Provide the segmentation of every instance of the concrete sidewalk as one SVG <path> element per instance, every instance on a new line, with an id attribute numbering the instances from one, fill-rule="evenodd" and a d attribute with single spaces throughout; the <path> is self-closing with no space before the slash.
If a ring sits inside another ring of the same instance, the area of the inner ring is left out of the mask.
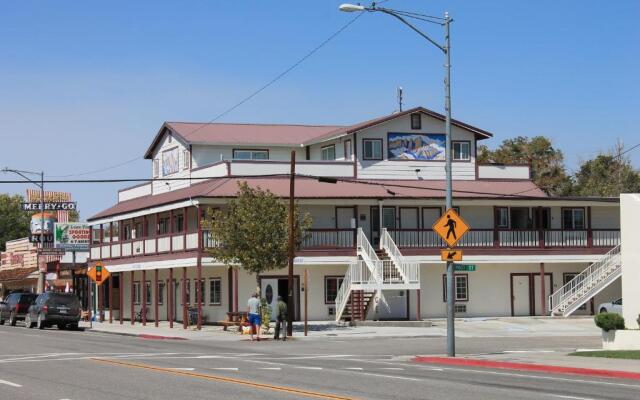
<path id="1" fill-rule="evenodd" d="M 521 318 L 473 318 L 456 320 L 456 336 L 462 338 L 485 337 L 538 337 L 581 336 L 595 337 L 600 336 L 600 329 L 595 326 L 591 318 L 572 318 L 568 319 L 548 318 Z M 339 325 L 332 321 L 311 321 L 308 326 L 309 333 L 307 337 L 302 336 L 303 324 L 299 322 L 294 323 L 294 338 L 308 340 L 327 338 L 375 338 L 394 337 L 398 338 L 409 337 L 446 337 L 446 319 L 434 319 L 431 326 L 426 327 L 400 326 L 370 326 L 354 327 Z M 122 326 L 115 320 L 111 325 L 107 322 L 93 324 L 92 332 L 110 333 L 134 336 L 157 336 L 161 338 L 175 338 L 197 340 L 245 340 L 248 336 L 238 334 L 236 330 L 231 328 L 226 332 L 219 326 L 205 326 L 199 331 L 192 327 L 186 330 L 179 324 L 174 324 L 174 329 L 169 328 L 168 322 L 161 322 L 157 328 L 151 322 L 144 326 L 139 323 L 132 325 L 126 320 Z M 89 331 L 89 323 L 83 323 L 80 325 Z"/>

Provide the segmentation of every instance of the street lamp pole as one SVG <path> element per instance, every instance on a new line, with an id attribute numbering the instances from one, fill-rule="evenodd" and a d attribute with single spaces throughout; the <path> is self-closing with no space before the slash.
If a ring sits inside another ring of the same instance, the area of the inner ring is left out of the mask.
<path id="1" fill-rule="evenodd" d="M 451 75 L 450 50 L 450 24 L 452 20 L 447 12 L 443 18 L 439 17 L 427 16 L 379 7 L 374 3 L 369 7 L 350 4 L 343 4 L 339 6 L 340 10 L 346 12 L 381 12 L 393 16 L 443 52 L 445 56 L 445 132 L 446 144 L 445 157 L 446 191 L 445 205 L 447 210 L 452 208 L 453 199 L 452 192 L 452 166 L 451 143 L 451 92 L 450 79 Z M 454 312 L 455 294 L 454 263 L 449 260 L 446 265 L 447 297 L 447 355 L 455 357 L 455 317 Z M 438 43 L 415 26 L 405 18 L 415 18 L 443 26 L 445 31 L 445 39 L 444 46 Z"/>
<path id="2" fill-rule="evenodd" d="M 5 172 L 12 172 L 22 177 L 40 188 L 40 239 L 40 243 L 35 247 L 44 248 L 44 172 L 36 172 L 16 170 L 5 167 L 2 171 Z M 40 262 L 41 256 L 40 251 L 37 251 L 36 256 L 37 265 L 39 270 L 37 288 L 36 292 L 39 294 L 44 292 L 45 273 L 41 269 Z M 34 181 L 24 174 L 40 175 L 40 182 Z"/>

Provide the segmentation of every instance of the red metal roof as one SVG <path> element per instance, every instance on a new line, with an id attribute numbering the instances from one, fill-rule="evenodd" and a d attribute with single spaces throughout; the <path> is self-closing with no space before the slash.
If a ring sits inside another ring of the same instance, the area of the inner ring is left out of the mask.
<path id="1" fill-rule="evenodd" d="M 443 115 L 423 107 L 417 107 L 398 113 L 394 113 L 348 126 L 332 125 L 261 124 L 165 122 L 155 137 L 145 154 L 145 158 L 151 158 L 153 151 L 168 128 L 186 144 L 215 144 L 253 146 L 258 147 L 271 145 L 297 147 L 356 132 L 411 113 L 421 112 L 434 118 L 444 121 L 445 117 Z M 480 139 L 490 138 L 492 134 L 479 128 L 475 127 L 454 119 L 451 124 L 471 131 Z"/>
<path id="2" fill-rule="evenodd" d="M 335 184 L 321 182 L 312 178 L 297 177 L 295 196 L 299 199 L 313 199 L 392 198 L 444 198 L 445 180 L 353 180 L 341 181 Z M 261 177 L 249 178 L 229 177 L 212 179 L 189 187 L 161 194 L 144 196 L 121 202 L 91 217 L 88 221 L 190 199 L 205 198 L 229 198 L 237 196 L 238 182 L 245 181 L 251 186 L 267 189 L 281 197 L 287 198 L 289 194 L 289 177 Z M 547 195 L 532 182 L 527 180 L 502 181 L 490 180 L 475 180 L 463 181 L 453 181 L 453 195 L 457 198 L 547 198 Z"/>

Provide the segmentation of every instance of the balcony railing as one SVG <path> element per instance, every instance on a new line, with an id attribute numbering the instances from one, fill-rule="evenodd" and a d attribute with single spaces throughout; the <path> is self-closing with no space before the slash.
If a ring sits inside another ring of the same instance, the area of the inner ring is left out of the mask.
<path id="1" fill-rule="evenodd" d="M 116 241 L 108 243 L 94 244 L 90 246 L 90 256 L 92 260 L 120 258 L 132 257 L 148 255 L 155 255 L 165 253 L 198 250 L 198 232 L 180 232 L 182 233 L 168 234 L 120 241 Z"/>
<path id="2" fill-rule="evenodd" d="M 493 248 L 497 247 L 512 248 L 588 248 L 597 247 L 610 248 L 620 244 L 620 231 L 611 229 L 567 230 L 553 229 L 549 230 L 515 229 L 511 230 L 497 229 L 472 229 L 463 236 L 456 246 L 471 248 Z M 430 229 L 388 229 L 389 233 L 399 248 L 442 248 L 446 246 L 440 237 Z"/>
<path id="3" fill-rule="evenodd" d="M 301 245 L 301 249 L 334 249 L 355 248 L 356 233 L 356 229 L 309 229 L 306 233 Z M 212 235 L 210 231 L 203 231 L 202 238 L 202 242 L 203 248 L 210 248 L 219 246 L 220 242 Z"/>

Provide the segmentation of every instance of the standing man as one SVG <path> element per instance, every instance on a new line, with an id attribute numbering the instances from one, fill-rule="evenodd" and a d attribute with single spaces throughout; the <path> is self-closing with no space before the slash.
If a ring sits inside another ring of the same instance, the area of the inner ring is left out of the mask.
<path id="1" fill-rule="evenodd" d="M 275 334 L 274 339 L 279 341 L 280 328 L 282 323 L 283 335 L 282 341 L 286 341 L 287 331 L 286 327 L 287 315 L 288 317 L 287 308 L 287 304 L 283 300 L 281 296 L 278 296 L 277 300 L 276 309 L 276 321 Z"/>
<path id="2" fill-rule="evenodd" d="M 247 304 L 248 318 L 251 329 L 250 337 L 252 342 L 254 339 L 254 328 L 257 336 L 257 341 L 260 341 L 260 332 L 261 320 L 260 309 L 261 303 L 257 293 L 253 293 Z"/>

